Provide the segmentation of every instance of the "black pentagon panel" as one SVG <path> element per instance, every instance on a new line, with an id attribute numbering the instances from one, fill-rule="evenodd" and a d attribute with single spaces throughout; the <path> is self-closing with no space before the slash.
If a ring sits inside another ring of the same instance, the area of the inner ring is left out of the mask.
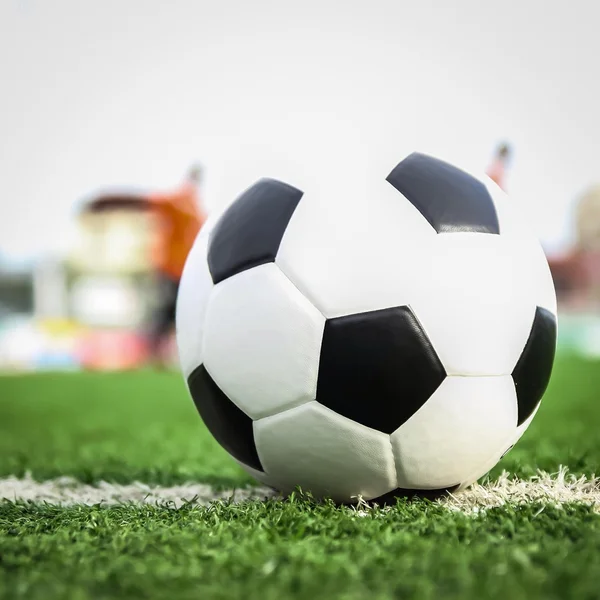
<path id="1" fill-rule="evenodd" d="M 557 324 L 555 316 L 545 308 L 537 307 L 531 331 L 528 340 L 512 374 L 516 390 L 518 405 L 518 426 L 526 421 L 533 413 L 545 392 L 549 382 L 555 357 L 557 334 Z"/>
<path id="2" fill-rule="evenodd" d="M 253 432 L 252 420 L 232 402 L 227 397 L 216 384 L 202 364 L 192 372 L 188 379 L 188 384 L 193 401 L 204 423 L 219 444 L 234 457 L 243 463 L 259 471 L 263 470 L 257 452 Z"/>
<path id="3" fill-rule="evenodd" d="M 413 153 L 397 165 L 387 177 L 387 181 L 411 202 L 438 233 L 473 232 L 499 234 L 499 222 L 494 202 L 484 184 L 473 176 L 441 160 L 418 153 Z"/>
<path id="4" fill-rule="evenodd" d="M 271 179 L 261 179 L 238 197 L 227 209 L 220 218 L 210 235 L 208 250 L 208 262 L 210 273 L 215 284 L 238 273 L 256 266 L 274 261 L 284 233 L 291 217 L 304 193 L 285 183 Z"/>
<path id="5" fill-rule="evenodd" d="M 322 343 L 316 397 L 317 401 L 338 413 L 363 425 L 390 434 L 411 417 L 429 398 L 445 378 L 446 373 L 429 340 L 409 307 L 403 306 L 329 319 L 326 323 Z"/>
<path id="6" fill-rule="evenodd" d="M 419 498 L 431 500 L 436 500 L 445 496 L 451 494 L 459 488 L 460 484 L 449 487 L 440 489 L 419 490 L 415 489 L 407 489 L 399 488 L 381 496 L 367 501 L 367 504 L 383 506 L 394 505 L 399 498 L 406 499 L 414 499 Z"/>

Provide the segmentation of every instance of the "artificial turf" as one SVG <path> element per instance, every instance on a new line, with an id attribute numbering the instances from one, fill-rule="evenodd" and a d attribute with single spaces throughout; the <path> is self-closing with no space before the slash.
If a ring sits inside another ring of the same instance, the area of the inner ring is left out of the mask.
<path id="1" fill-rule="evenodd" d="M 76 506 L 68 508 L 32 503 L 0 502 L 0 598 L 103 598 L 242 598 L 246 599 L 383 598 L 512 598 L 600 598 L 600 515 L 581 505 L 508 505 L 474 514 L 462 514 L 424 500 L 399 502 L 389 510 L 374 509 L 363 514 L 297 496 L 287 500 L 254 501 L 235 506 L 222 501 L 205 508 L 189 504 L 179 509 L 159 506 Z M 251 482 L 206 432 L 178 374 L 138 372 L 114 374 L 43 374 L 0 378 L 0 476 L 31 474 L 39 480 L 68 474 L 88 483 L 104 479 L 123 483 L 135 480 L 166 484 L 192 480 L 230 487 Z M 600 416 L 600 363 L 559 355 L 548 392 L 527 434 L 491 473 L 492 477 L 504 468 L 525 478 L 540 468 L 553 472 L 563 463 L 575 474 L 600 473 L 600 438 L 596 431 Z"/>
<path id="2" fill-rule="evenodd" d="M 318 505 L 306 500 L 252 502 L 241 506 L 220 503 L 208 508 L 186 506 L 180 509 L 122 506 L 114 508 L 88 507 L 63 508 L 7 503 L 0 505 L 0 597 L 41 599 L 56 598 L 177 598 L 326 599 L 457 598 L 512 600 L 537 598 L 582 600 L 598 598 L 600 569 L 600 518 L 585 507 L 565 505 L 561 508 L 537 505 L 496 508 L 475 516 L 454 513 L 426 501 L 402 502 L 386 513 L 376 509 L 364 516 L 326 504 Z"/>
<path id="3" fill-rule="evenodd" d="M 105 374 L 98 373 L 52 374 L 0 377 L 0 476 L 21 475 L 28 471 L 38 480 L 70 474 L 83 482 L 91 483 L 102 479 L 122 483 L 138 480 L 149 483 L 171 484 L 194 480 L 225 487 L 244 485 L 251 481 L 220 447 L 205 428 L 187 394 L 182 377 L 176 372 L 140 372 Z M 520 441 L 491 473 L 498 474 L 503 468 L 522 477 L 533 476 L 538 468 L 553 472 L 563 463 L 575 474 L 600 474 L 600 437 L 596 431 L 600 419 L 600 363 L 561 355 L 557 360 L 549 387 L 534 421 Z"/>

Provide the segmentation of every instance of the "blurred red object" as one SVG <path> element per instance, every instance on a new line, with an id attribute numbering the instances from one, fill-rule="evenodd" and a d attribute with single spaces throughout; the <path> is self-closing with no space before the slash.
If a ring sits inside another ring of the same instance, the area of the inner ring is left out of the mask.
<path id="1" fill-rule="evenodd" d="M 174 281 L 178 281 L 181 277 L 186 260 L 197 235 L 207 218 L 207 213 L 198 193 L 199 167 L 195 167 L 188 175 L 188 179 L 177 189 L 168 193 L 157 193 L 148 195 L 147 200 L 156 218 L 157 233 L 155 237 L 151 252 L 151 259 L 155 270 Z"/>
<path id="2" fill-rule="evenodd" d="M 122 370 L 139 368 L 146 361 L 147 355 L 147 345 L 143 336 L 129 330 L 94 330 L 83 336 L 79 344 L 78 355 L 81 366 L 86 369 L 93 370 Z"/>

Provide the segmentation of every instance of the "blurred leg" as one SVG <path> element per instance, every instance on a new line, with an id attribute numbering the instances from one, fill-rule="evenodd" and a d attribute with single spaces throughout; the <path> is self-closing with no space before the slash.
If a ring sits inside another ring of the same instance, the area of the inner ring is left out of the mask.
<path id="1" fill-rule="evenodd" d="M 148 342 L 150 362 L 157 366 L 166 366 L 169 362 L 170 357 L 166 355 L 168 351 L 170 338 L 174 330 L 177 294 L 179 282 L 163 276 L 161 283 L 160 300 L 152 318 L 148 334 Z"/>

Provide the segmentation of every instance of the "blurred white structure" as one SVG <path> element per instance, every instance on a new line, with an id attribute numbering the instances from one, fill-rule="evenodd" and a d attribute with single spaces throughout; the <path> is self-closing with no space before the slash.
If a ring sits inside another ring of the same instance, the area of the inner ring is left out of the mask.
<path id="1" fill-rule="evenodd" d="M 33 284 L 33 312 L 35 317 L 39 319 L 44 319 L 67 318 L 68 314 L 68 297 L 66 283 L 66 273 L 64 263 L 62 259 L 54 258 L 42 258 L 35 266 L 32 274 Z"/>

